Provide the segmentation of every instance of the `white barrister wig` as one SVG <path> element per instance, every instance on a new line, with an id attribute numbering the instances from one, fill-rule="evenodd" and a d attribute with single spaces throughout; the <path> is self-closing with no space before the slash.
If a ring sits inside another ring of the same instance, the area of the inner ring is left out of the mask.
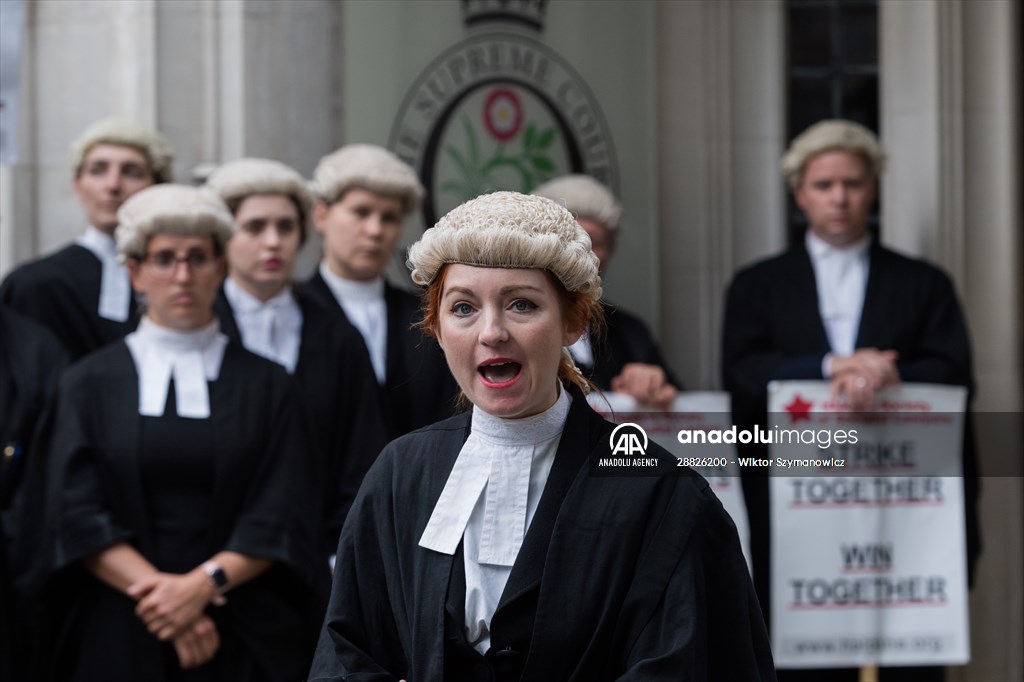
<path id="1" fill-rule="evenodd" d="M 553 179 L 535 188 L 533 194 L 551 199 L 562 204 L 579 219 L 588 219 L 600 224 L 613 233 L 621 226 L 622 207 L 610 190 L 591 176 L 580 174 L 570 174 Z"/>
<path id="2" fill-rule="evenodd" d="M 236 212 L 243 199 L 255 195 L 281 195 L 291 200 L 297 207 L 303 241 L 307 233 L 307 222 L 311 214 L 312 198 L 304 178 L 294 169 L 275 160 L 259 158 L 244 158 L 223 164 L 215 169 L 207 178 L 205 186 L 217 194 L 225 203 L 232 212 Z"/>
<path id="3" fill-rule="evenodd" d="M 873 176 L 878 179 L 886 168 L 887 156 L 874 133 L 862 125 L 851 121 L 840 119 L 830 119 L 821 121 L 809 127 L 792 141 L 780 164 L 781 172 L 791 188 L 796 188 L 801 181 L 807 162 L 816 155 L 830 151 L 845 151 L 858 154 L 864 158 Z"/>
<path id="4" fill-rule="evenodd" d="M 428 285 L 436 276 L 442 265 L 455 263 L 485 267 L 547 270 L 555 276 L 568 291 L 586 294 L 597 300 L 601 295 L 601 281 L 598 271 L 598 260 L 592 251 L 590 238 L 569 211 L 560 203 L 541 197 L 511 192 L 496 192 L 475 198 L 457 207 L 444 216 L 410 248 L 407 264 L 412 272 L 412 280 L 419 285 Z"/>
<path id="5" fill-rule="evenodd" d="M 172 173 L 173 152 L 168 142 L 158 131 L 131 119 L 111 117 L 98 120 L 89 126 L 70 146 L 69 155 L 76 177 L 80 173 L 86 156 L 93 147 L 99 144 L 108 144 L 136 148 L 148 158 L 155 183 L 171 182 Z"/>
<path id="6" fill-rule="evenodd" d="M 207 189 L 177 184 L 163 184 L 149 187 L 129 197 L 117 212 L 119 224 L 115 232 L 118 254 L 122 260 L 144 257 L 150 239 L 158 234 L 212 236 L 219 251 L 223 251 L 234 230 L 233 217 L 224 202 L 214 193 Z"/>
<path id="7" fill-rule="evenodd" d="M 321 159 L 314 172 L 312 190 L 317 200 L 330 204 L 339 200 L 346 191 L 355 188 L 367 190 L 381 195 L 398 197 L 401 201 L 404 213 L 408 214 L 418 209 L 425 192 L 413 168 L 389 151 L 380 146 L 365 144 L 351 144 L 342 147 Z"/>

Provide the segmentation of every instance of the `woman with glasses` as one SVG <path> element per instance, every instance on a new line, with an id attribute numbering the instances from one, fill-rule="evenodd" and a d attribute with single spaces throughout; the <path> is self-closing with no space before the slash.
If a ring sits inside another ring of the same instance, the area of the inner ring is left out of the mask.
<path id="1" fill-rule="evenodd" d="M 120 208 L 116 246 L 146 307 L 137 331 L 75 365 L 61 380 L 49 461 L 47 504 L 53 541 L 51 589 L 64 600 L 51 677 L 74 680 L 300 680 L 311 654 L 310 618 L 315 607 L 312 590 L 323 562 L 313 560 L 319 514 L 315 497 L 302 493 L 310 488 L 302 432 L 285 369 L 230 342 L 221 332 L 212 307 L 225 272 L 224 248 L 233 230 L 231 212 L 213 192 L 177 185 L 163 185 L 139 192 Z"/>

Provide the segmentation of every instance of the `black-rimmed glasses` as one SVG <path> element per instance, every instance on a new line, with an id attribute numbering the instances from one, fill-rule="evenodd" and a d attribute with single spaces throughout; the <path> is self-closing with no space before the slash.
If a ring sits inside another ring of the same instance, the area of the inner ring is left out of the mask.
<path id="1" fill-rule="evenodd" d="M 199 273 L 204 272 L 213 267 L 218 259 L 211 253 L 198 248 L 189 250 L 185 255 L 179 255 L 169 249 L 146 253 L 139 261 L 148 264 L 153 273 L 159 276 L 170 276 L 176 271 L 178 264 L 184 263 L 192 273 Z"/>

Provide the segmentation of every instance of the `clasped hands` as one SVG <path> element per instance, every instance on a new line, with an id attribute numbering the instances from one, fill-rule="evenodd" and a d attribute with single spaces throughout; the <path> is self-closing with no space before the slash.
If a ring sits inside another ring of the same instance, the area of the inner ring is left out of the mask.
<path id="1" fill-rule="evenodd" d="M 677 389 L 669 383 L 663 369 L 656 365 L 635 362 L 626 364 L 620 374 L 612 379 L 611 384 L 612 391 L 629 395 L 639 402 L 654 405 L 666 410 L 671 404 L 677 395 Z"/>
<path id="2" fill-rule="evenodd" d="M 830 388 L 832 397 L 843 396 L 854 410 L 865 410 L 874 406 L 876 393 L 886 387 L 899 384 L 900 378 L 896 363 L 898 352 L 890 350 L 881 351 L 875 348 L 859 349 L 849 356 L 833 356 L 829 367 L 832 378 Z"/>
<path id="3" fill-rule="evenodd" d="M 138 602 L 135 611 L 151 633 L 162 641 L 172 641 L 183 669 L 193 668 L 204 664 L 213 658 L 220 645 L 219 634 L 213 620 L 203 613 L 205 608 L 216 596 L 216 592 L 205 572 L 199 567 L 185 574 L 153 573 L 132 584 L 127 590 L 127 594 Z"/>

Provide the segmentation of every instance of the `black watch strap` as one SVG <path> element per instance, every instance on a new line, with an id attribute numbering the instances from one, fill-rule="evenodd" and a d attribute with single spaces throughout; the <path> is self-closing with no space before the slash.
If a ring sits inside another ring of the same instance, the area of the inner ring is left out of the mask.
<path id="1" fill-rule="evenodd" d="M 213 561 L 208 561 L 202 564 L 203 571 L 207 574 L 208 578 L 216 593 L 216 596 L 213 601 L 214 605 L 219 606 L 226 603 L 226 593 L 230 584 L 227 575 L 221 566 L 217 563 Z"/>

